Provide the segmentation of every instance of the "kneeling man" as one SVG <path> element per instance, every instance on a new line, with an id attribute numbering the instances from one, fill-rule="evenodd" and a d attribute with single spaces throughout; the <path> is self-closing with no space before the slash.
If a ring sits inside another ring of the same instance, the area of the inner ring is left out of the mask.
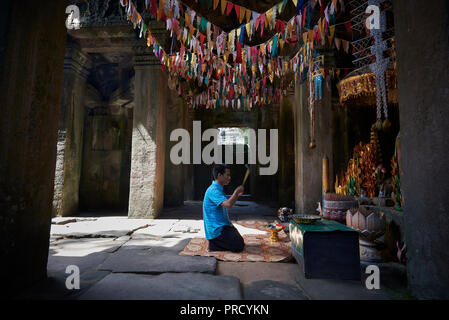
<path id="1" fill-rule="evenodd" d="M 213 175 L 215 180 L 208 188 L 205 194 L 203 204 L 203 216 L 206 239 L 209 240 L 209 251 L 226 251 L 239 252 L 243 251 L 244 245 L 244 240 L 237 230 L 230 221 L 228 215 L 228 210 L 232 208 L 237 200 L 244 190 L 243 186 L 237 187 L 231 197 L 227 200 L 222 187 L 229 184 L 231 179 L 230 170 L 228 166 L 219 164 L 215 166 L 213 170 Z"/>

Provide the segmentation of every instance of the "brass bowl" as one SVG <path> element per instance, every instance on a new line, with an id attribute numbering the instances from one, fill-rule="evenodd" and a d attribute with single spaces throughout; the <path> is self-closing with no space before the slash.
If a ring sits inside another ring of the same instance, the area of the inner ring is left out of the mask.
<path id="1" fill-rule="evenodd" d="M 280 241 L 279 240 L 278 233 L 279 232 L 285 228 L 283 225 L 277 224 L 268 224 L 264 226 L 271 234 L 270 238 L 269 238 L 271 243 Z"/>
<path id="2" fill-rule="evenodd" d="M 295 214 L 297 215 L 292 215 L 291 217 L 296 223 L 303 224 L 311 224 L 317 221 L 321 220 L 321 217 L 317 215 L 305 215 Z"/>

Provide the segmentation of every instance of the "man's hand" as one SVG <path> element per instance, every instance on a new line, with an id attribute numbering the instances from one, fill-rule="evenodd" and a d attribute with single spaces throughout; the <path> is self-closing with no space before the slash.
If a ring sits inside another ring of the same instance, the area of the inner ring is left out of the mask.
<path id="1" fill-rule="evenodd" d="M 240 195 L 243 194 L 244 190 L 244 187 L 240 185 L 234 191 L 233 195 L 227 200 L 222 202 L 221 205 L 229 210 L 230 209 L 232 208 Z"/>
<path id="2" fill-rule="evenodd" d="M 237 187 L 234 192 L 235 193 L 239 196 L 242 194 L 243 194 L 244 190 L 244 187 L 241 185 Z"/>

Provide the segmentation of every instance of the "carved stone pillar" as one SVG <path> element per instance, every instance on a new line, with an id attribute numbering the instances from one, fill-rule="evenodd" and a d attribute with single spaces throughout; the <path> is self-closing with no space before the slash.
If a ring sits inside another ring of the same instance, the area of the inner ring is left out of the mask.
<path id="1" fill-rule="evenodd" d="M 69 216 L 74 214 L 78 211 L 79 195 L 79 187 L 81 170 L 83 125 L 84 113 L 83 99 L 86 86 L 86 81 L 91 63 L 89 57 L 82 53 L 77 46 L 69 42 L 67 45 L 64 61 L 64 75 L 62 104 L 59 123 L 55 175 L 53 205 L 53 216 Z"/>
<path id="2" fill-rule="evenodd" d="M 66 18 L 65 9 L 69 1 L 36 1 L 27 0 L 19 2 L 12 1 L 6 5 L 0 25 L 2 56 L 0 64 L 0 108 L 2 116 L 0 121 L 0 281 L 2 288 L 0 297 L 12 299 L 15 293 L 45 278 L 49 247 L 49 240 L 54 177 L 58 119 L 60 110 L 63 76 L 63 61 L 67 32 L 64 23 Z"/>
<path id="3" fill-rule="evenodd" d="M 309 103 L 308 80 L 301 85 L 298 81 L 295 89 L 294 104 L 295 156 L 295 204 L 297 213 L 306 214 L 316 214 L 317 202 L 322 201 L 322 160 L 325 155 L 329 158 L 329 167 L 330 185 L 333 186 L 333 150 L 332 129 L 333 125 L 332 120 L 332 88 L 327 86 L 325 81 L 323 82 L 322 93 L 322 100 L 315 102 L 314 136 L 315 136 L 316 147 L 312 149 L 309 147 L 311 122 L 309 110 Z M 324 60 L 326 65 L 334 65 L 333 55 L 326 51 Z"/>
<path id="4" fill-rule="evenodd" d="M 294 208 L 294 202 L 295 182 L 294 178 L 295 172 L 294 165 L 295 161 L 294 150 L 294 119 L 293 115 L 294 103 L 294 90 L 288 90 L 287 95 L 282 97 L 280 104 L 279 117 L 279 205 Z"/>
<path id="5" fill-rule="evenodd" d="M 134 81 L 135 95 L 133 117 L 133 125 L 131 159 L 130 191 L 128 217 L 133 218 L 154 218 L 161 212 L 163 207 L 166 131 L 166 109 L 168 89 L 166 72 L 162 70 L 159 60 L 149 52 L 148 48 L 135 48 L 135 76 Z"/>

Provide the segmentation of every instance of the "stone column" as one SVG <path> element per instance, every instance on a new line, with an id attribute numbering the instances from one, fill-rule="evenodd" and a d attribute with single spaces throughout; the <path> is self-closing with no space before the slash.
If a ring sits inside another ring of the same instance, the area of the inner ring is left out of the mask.
<path id="1" fill-rule="evenodd" d="M 414 297 L 426 299 L 449 299 L 449 254 L 447 248 L 449 241 L 449 183 L 448 164 L 449 92 L 449 4 L 447 0 L 417 1 L 395 0 L 394 5 L 395 31 L 396 37 L 401 145 L 401 185 L 404 202 L 404 215 L 405 237 L 407 248 L 407 266 L 408 284 Z"/>
<path id="2" fill-rule="evenodd" d="M 59 122 L 54 190 L 53 207 L 53 216 L 68 216 L 76 214 L 78 210 L 82 154 L 84 109 L 83 101 L 88 73 L 91 66 L 91 62 L 87 55 L 83 54 L 73 43 L 69 42 L 66 49 L 66 54 L 64 60 L 64 72 L 62 106 Z"/>
<path id="3" fill-rule="evenodd" d="M 268 167 L 268 165 L 261 165 L 257 159 L 257 164 L 251 166 L 252 176 L 250 181 L 251 187 L 251 194 L 254 199 L 272 205 L 278 205 L 279 195 L 279 165 L 281 157 L 280 152 L 280 146 L 283 142 L 278 135 L 278 151 L 277 155 L 270 155 L 270 157 L 277 156 L 278 158 L 278 167 L 276 173 L 272 175 L 261 175 L 259 171 L 261 167 Z M 258 110 L 257 128 L 255 128 L 257 140 L 257 152 L 259 152 L 259 142 L 258 129 L 266 129 L 266 154 L 270 153 L 270 147 L 271 143 L 270 138 L 270 129 L 277 129 L 279 135 L 279 117 L 280 107 L 279 103 L 273 103 L 263 107 Z"/>
<path id="4" fill-rule="evenodd" d="M 183 123 L 186 116 L 185 113 L 183 100 L 179 98 L 177 93 L 170 90 L 168 96 L 167 113 L 166 144 L 165 175 L 164 206 L 179 206 L 183 205 L 184 199 L 184 189 L 185 185 L 184 180 L 184 165 L 180 164 L 176 165 L 171 162 L 170 157 L 170 151 L 173 146 L 179 142 L 170 141 L 170 135 L 173 130 L 184 127 Z"/>
<path id="5" fill-rule="evenodd" d="M 65 11 L 68 1 L 25 1 L 7 3 L 9 7 L 7 25 L 0 23 L 0 44 L 2 51 L 0 80 L 0 186 L 0 281 L 2 288 L 0 295 L 12 298 L 16 292 L 46 277 L 46 269 L 48 256 L 52 198 L 55 167 L 58 120 L 61 107 L 61 101 L 63 77 L 63 65 L 67 31 L 64 26 L 66 17 Z"/>
<path id="6" fill-rule="evenodd" d="M 194 164 L 184 165 L 184 200 L 194 200 Z M 185 111 L 184 115 L 184 126 L 190 134 L 190 137 L 193 137 L 193 132 L 194 110 L 185 102 L 183 102 L 183 110 Z M 191 152 L 192 155 L 192 149 Z"/>
<path id="7" fill-rule="evenodd" d="M 294 175 L 295 170 L 294 167 L 295 162 L 294 151 L 294 119 L 293 115 L 294 97 L 294 90 L 289 90 L 286 96 L 281 99 L 279 121 L 279 205 L 281 206 L 294 207 L 295 180 Z"/>
<path id="8" fill-rule="evenodd" d="M 322 201 L 322 159 L 326 154 L 329 159 L 329 173 L 332 187 L 333 165 L 332 126 L 332 90 L 327 88 L 324 80 L 322 90 L 323 96 L 322 100 L 315 105 L 315 138 L 316 146 L 313 150 L 309 148 L 310 136 L 310 119 L 308 99 L 308 81 L 301 84 L 297 83 L 295 90 L 294 120 L 295 132 L 295 207 L 297 213 L 310 214 L 316 214 L 317 202 Z"/>
<path id="9" fill-rule="evenodd" d="M 162 70 L 159 60 L 149 52 L 148 48 L 136 48 L 135 63 L 135 100 L 133 114 L 133 125 L 131 159 L 130 191 L 128 217 L 133 218 L 154 218 L 160 214 L 163 208 L 165 158 L 166 148 L 166 112 L 168 88 L 166 71 Z"/>

